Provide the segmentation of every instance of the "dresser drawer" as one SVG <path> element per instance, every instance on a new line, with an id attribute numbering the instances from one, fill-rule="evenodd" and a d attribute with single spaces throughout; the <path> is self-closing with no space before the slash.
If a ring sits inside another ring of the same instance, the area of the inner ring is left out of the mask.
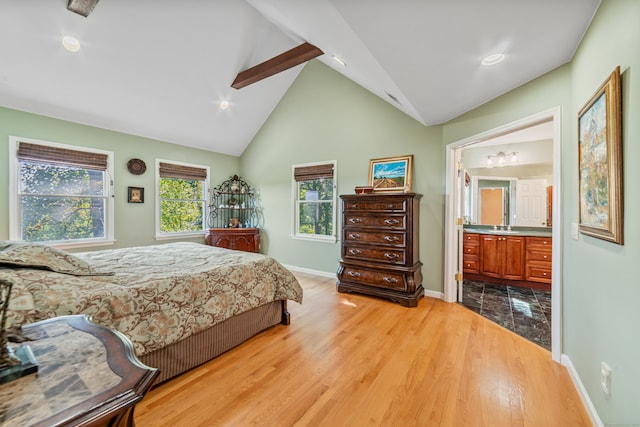
<path id="1" fill-rule="evenodd" d="M 531 261 L 535 261 L 548 262 L 551 266 L 552 256 L 551 251 L 543 251 L 527 248 L 527 262 Z"/>
<path id="2" fill-rule="evenodd" d="M 383 229 L 406 230 L 407 228 L 407 219 L 405 215 L 380 215 L 382 216 L 365 215 L 354 213 L 344 214 L 344 220 L 343 224 L 345 228 L 358 227 L 370 227 L 385 230 Z"/>
<path id="3" fill-rule="evenodd" d="M 480 250 L 480 246 L 478 245 L 469 245 L 465 244 L 463 247 L 463 254 L 466 255 L 479 255 Z"/>
<path id="4" fill-rule="evenodd" d="M 345 230 L 344 235 L 344 241 L 352 243 L 366 243 L 375 244 L 398 247 L 406 247 L 406 233 L 402 232 L 369 231 L 355 230 Z"/>
<path id="5" fill-rule="evenodd" d="M 373 270 L 357 267 L 345 266 L 341 279 L 341 281 L 349 282 L 373 286 L 381 288 L 385 288 L 406 291 L 406 286 L 403 274 L 377 270 Z"/>
<path id="6" fill-rule="evenodd" d="M 477 257 L 474 257 L 464 256 L 463 261 L 463 272 L 480 274 L 479 273 L 479 261 Z"/>
<path id="7" fill-rule="evenodd" d="M 551 283 L 552 279 L 552 272 L 551 267 L 542 266 L 534 265 L 527 265 L 526 278 L 527 280 L 544 283 Z"/>
<path id="8" fill-rule="evenodd" d="M 403 249 L 385 248 L 374 247 L 354 246 L 346 244 L 343 247 L 343 251 L 342 256 L 344 259 L 348 259 L 360 261 L 371 261 L 388 264 L 395 264 L 404 265 L 406 261 L 406 253 Z"/>
<path id="9" fill-rule="evenodd" d="M 478 244 L 479 246 L 480 241 L 479 234 L 471 233 L 466 233 L 466 231 L 463 235 L 463 242 L 465 245 L 468 244 Z"/>
<path id="10" fill-rule="evenodd" d="M 529 250 L 529 248 L 541 251 L 547 251 L 552 252 L 552 239 L 545 237 L 526 237 L 526 246 Z"/>
<path id="11" fill-rule="evenodd" d="M 344 211 L 352 211 L 383 212 L 407 212 L 407 203 L 406 199 L 394 200 L 368 200 L 364 198 L 360 200 L 350 200 L 344 202 Z"/>

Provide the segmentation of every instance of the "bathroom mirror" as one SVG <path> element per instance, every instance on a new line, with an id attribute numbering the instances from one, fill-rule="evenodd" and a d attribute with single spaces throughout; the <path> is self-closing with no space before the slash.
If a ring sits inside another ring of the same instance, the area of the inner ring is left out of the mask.
<path id="1" fill-rule="evenodd" d="M 517 179 L 506 177 L 488 177 L 476 176 L 471 178 L 471 184 L 465 208 L 465 215 L 467 218 L 467 223 L 480 225 L 515 225 L 515 190 Z"/>

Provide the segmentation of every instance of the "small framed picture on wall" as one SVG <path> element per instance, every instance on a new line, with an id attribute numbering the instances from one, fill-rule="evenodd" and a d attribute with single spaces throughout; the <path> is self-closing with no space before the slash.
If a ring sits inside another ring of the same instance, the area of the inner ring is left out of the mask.
<path id="1" fill-rule="evenodd" d="M 128 202 L 131 203 L 144 203 L 144 188 L 140 187 L 128 187 Z"/>

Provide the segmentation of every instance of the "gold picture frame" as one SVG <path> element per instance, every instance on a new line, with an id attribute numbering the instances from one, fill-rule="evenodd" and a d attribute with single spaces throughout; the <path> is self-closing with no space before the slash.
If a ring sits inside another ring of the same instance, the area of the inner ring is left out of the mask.
<path id="1" fill-rule="evenodd" d="M 375 192 L 411 192 L 412 184 L 412 171 L 413 155 L 372 159 L 371 158 L 369 168 L 369 186 L 373 187 Z"/>
<path id="2" fill-rule="evenodd" d="M 621 104 L 621 82 L 620 67 L 618 66 L 579 112 L 578 116 L 579 202 L 579 231 L 584 234 L 622 245 L 623 241 L 622 131 Z"/>

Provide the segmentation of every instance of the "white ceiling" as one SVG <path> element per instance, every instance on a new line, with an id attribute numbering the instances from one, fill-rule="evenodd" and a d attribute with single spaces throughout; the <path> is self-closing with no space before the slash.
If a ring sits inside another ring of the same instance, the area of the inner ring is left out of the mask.
<path id="1" fill-rule="evenodd" d="M 87 19 L 66 9 L 67 0 L 0 0 L 0 105 L 80 123 L 232 155 L 241 155 L 301 70 L 303 64 L 237 91 L 229 87 L 237 73 L 307 41 L 326 52 L 318 59 L 427 126 L 447 121 L 570 61 L 601 0 L 245 0 L 101 0 Z M 83 47 L 73 55 L 62 48 L 61 37 L 68 34 L 78 37 Z M 503 51 L 507 58 L 499 65 L 484 68 L 479 62 L 485 55 Z M 334 53 L 348 63 L 344 68 L 331 59 Z M 217 105 L 224 98 L 232 107 L 223 112 Z"/>

